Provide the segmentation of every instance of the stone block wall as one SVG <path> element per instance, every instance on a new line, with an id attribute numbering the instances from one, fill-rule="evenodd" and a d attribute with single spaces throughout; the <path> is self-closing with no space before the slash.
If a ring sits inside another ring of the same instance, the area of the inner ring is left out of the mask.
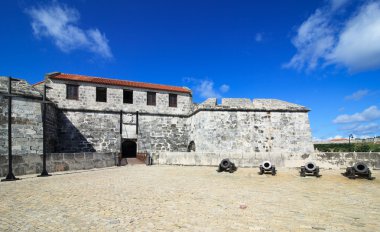
<path id="1" fill-rule="evenodd" d="M 222 106 L 231 107 L 242 108 L 242 107 L 246 108 L 250 108 L 252 107 L 252 103 L 250 99 L 246 98 L 223 98 L 222 101 Z"/>
<path id="2" fill-rule="evenodd" d="M 138 146 L 138 150 L 142 152 L 147 152 L 151 153 L 157 151 L 187 151 L 187 147 L 189 142 L 188 131 L 188 122 L 187 118 L 183 117 L 167 116 L 162 116 L 146 115 L 139 117 L 139 123 Z"/>
<path id="3" fill-rule="evenodd" d="M 282 112 L 240 111 L 200 111 L 188 119 L 190 127 L 189 140 L 194 141 L 197 152 L 221 152 L 225 151 L 230 152 L 284 152 L 309 153 L 313 151 L 310 128 L 307 113 L 303 112 Z"/>
<path id="4" fill-rule="evenodd" d="M 125 87 L 101 85 L 89 83 L 80 83 L 79 88 L 79 99 L 77 100 L 66 99 L 66 84 L 78 84 L 78 82 L 74 82 L 58 80 L 48 80 L 48 85 L 53 89 L 48 90 L 47 97 L 57 104 L 58 108 L 63 109 L 83 109 L 90 110 L 113 111 L 136 112 L 137 111 L 141 112 L 173 114 L 187 114 L 191 111 L 192 103 L 192 98 L 190 94 L 180 93 L 173 93 L 177 95 L 177 107 L 169 107 L 169 92 L 162 91 L 148 90 Z M 96 87 L 107 87 L 107 102 L 96 102 Z M 133 104 L 129 104 L 123 103 L 123 89 L 133 90 Z M 147 91 L 152 92 L 156 92 L 156 106 L 147 105 Z"/>
<path id="5" fill-rule="evenodd" d="M 12 151 L 14 155 L 33 154 L 42 154 L 42 123 L 41 104 L 32 100 L 28 99 L 13 98 L 12 105 Z M 0 126 L 0 136 L 1 138 L 0 155 L 8 155 L 8 107 L 7 98 L 0 102 L 1 107 Z"/>
<path id="6" fill-rule="evenodd" d="M 108 152 L 109 153 L 53 153 L 47 155 L 47 171 L 51 173 L 63 171 L 78 170 L 83 170 L 97 168 L 101 168 L 115 166 L 117 163 L 117 154 Z M 30 174 L 40 174 L 42 171 L 42 155 L 32 154 L 26 154 L 22 155 L 13 155 L 13 172 L 16 176 Z M 6 176 L 8 173 L 8 156 L 0 156 L 0 176 Z"/>
<path id="7" fill-rule="evenodd" d="M 100 113 L 65 111 L 60 111 L 58 115 L 59 126 L 58 130 L 59 140 L 57 151 L 66 153 L 73 152 L 120 152 L 120 118 L 119 114 L 111 113 Z"/>

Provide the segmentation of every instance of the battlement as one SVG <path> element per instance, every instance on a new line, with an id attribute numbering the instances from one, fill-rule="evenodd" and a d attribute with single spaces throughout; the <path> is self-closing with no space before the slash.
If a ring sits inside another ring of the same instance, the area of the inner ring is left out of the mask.
<path id="1" fill-rule="evenodd" d="M 233 109 L 259 111 L 279 111 L 302 112 L 307 112 L 311 110 L 301 105 L 295 104 L 280 100 L 274 99 L 255 99 L 252 101 L 247 98 L 222 98 L 222 104 L 218 105 L 216 98 L 210 98 L 195 107 L 195 110 L 204 109 L 213 109 L 217 110 L 228 109 Z"/>
<path id="2" fill-rule="evenodd" d="M 12 81 L 12 93 L 17 95 L 31 97 L 38 98 L 42 98 L 42 96 L 40 92 L 39 92 L 25 80 L 16 78 L 19 81 Z M 8 93 L 8 89 L 9 77 L 1 76 L 0 77 L 0 94 L 4 94 Z"/>

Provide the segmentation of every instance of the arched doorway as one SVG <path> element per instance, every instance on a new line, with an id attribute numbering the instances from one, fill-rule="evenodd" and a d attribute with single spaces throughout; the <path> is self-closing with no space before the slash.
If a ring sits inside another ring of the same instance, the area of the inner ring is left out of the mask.
<path id="1" fill-rule="evenodd" d="M 131 140 L 127 140 L 122 143 L 122 158 L 136 158 L 137 150 L 137 146 L 135 141 Z"/>
<path id="2" fill-rule="evenodd" d="M 191 141 L 188 146 L 187 151 L 190 152 L 195 152 L 195 145 L 194 141 Z"/>

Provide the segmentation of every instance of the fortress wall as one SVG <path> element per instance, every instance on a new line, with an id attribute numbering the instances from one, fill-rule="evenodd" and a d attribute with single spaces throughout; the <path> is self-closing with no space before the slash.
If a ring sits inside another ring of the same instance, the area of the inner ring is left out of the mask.
<path id="1" fill-rule="evenodd" d="M 59 134 L 59 142 L 57 152 L 67 153 L 70 152 L 120 152 L 120 115 L 116 113 L 81 112 L 77 111 L 65 111 L 58 113 L 59 126 L 58 130 Z M 187 118 L 183 117 L 173 116 L 139 115 L 139 131 L 137 135 L 135 134 L 136 122 L 136 115 L 123 114 L 123 139 L 137 139 L 137 147 L 139 152 L 172 151 L 187 151 L 188 139 L 188 131 Z M 129 123 L 129 118 L 131 118 L 132 123 Z M 132 130 L 127 131 L 128 128 Z"/>
<path id="2" fill-rule="evenodd" d="M 210 99 L 195 107 L 194 113 L 189 115 L 192 105 L 190 95 L 182 96 L 178 94 L 178 108 L 168 107 L 168 93 L 157 93 L 157 106 L 146 106 L 146 92 L 136 91 L 133 105 L 122 103 L 122 88 L 108 88 L 108 103 L 101 103 L 95 102 L 95 85 L 80 86 L 80 101 L 66 100 L 65 84 L 60 83 L 50 94 L 53 100 L 58 102 L 58 106 L 64 109 L 56 109 L 54 105 L 48 105 L 47 116 L 47 152 L 66 153 L 64 154 L 89 152 L 94 153 L 108 153 L 117 154 L 120 150 L 120 117 L 119 110 L 133 113 L 123 114 L 123 129 L 128 128 L 122 138 L 127 139 L 137 139 L 138 152 L 184 154 L 189 160 L 185 161 L 179 156 L 169 156 L 178 161 L 171 161 L 167 164 L 203 164 L 204 160 L 203 154 L 219 154 L 219 156 L 208 156 L 212 161 L 206 159 L 205 164 L 220 162 L 219 158 L 226 158 L 229 154 L 242 162 L 250 162 L 255 159 L 259 160 L 256 154 L 273 154 L 274 159 L 282 162 L 293 155 L 307 155 L 313 152 L 313 148 L 307 110 L 296 105 L 276 100 L 259 100 L 251 104 L 250 99 L 222 99 L 222 105 L 216 105 L 216 99 Z M 24 96 L 13 98 L 13 155 L 20 168 L 16 173 L 26 173 L 22 170 L 35 170 L 40 171 L 42 148 L 42 121 L 41 94 L 24 81 L 12 83 L 16 86 L 13 92 Z M 7 101 L 4 97 L 0 97 L 0 167 L 6 174 L 7 158 Z M 134 112 L 138 110 L 142 112 L 139 116 L 139 134 L 132 134 L 136 126 L 136 120 Z M 190 141 L 195 141 L 196 154 L 193 158 L 192 153 L 186 153 Z M 0 78 L 0 92 L 7 92 L 6 78 Z M 66 155 L 67 160 L 73 156 Z M 243 154 L 249 154 L 245 159 Z M 74 155 L 79 159 L 80 155 Z"/>
<path id="3" fill-rule="evenodd" d="M 247 111 L 201 111 L 189 118 L 190 132 L 189 139 L 195 142 L 197 152 L 274 152 L 297 153 L 308 153 L 313 152 L 313 147 L 311 139 L 311 134 L 307 112 L 269 112 Z"/>
<path id="4" fill-rule="evenodd" d="M 116 152 L 120 151 L 120 114 L 91 112 L 78 112 L 70 111 L 68 112 L 59 112 L 58 115 L 59 125 L 58 129 L 59 137 L 59 141 L 57 151 L 62 153 L 77 152 Z"/>
<path id="5" fill-rule="evenodd" d="M 70 112 L 62 112 L 58 114 L 59 122 L 59 142 L 57 152 L 65 153 L 74 152 L 120 152 L 120 115 L 115 113 L 93 113 L 68 111 Z M 137 137 L 137 146 L 138 152 L 145 152 L 170 151 L 183 152 L 187 151 L 188 142 L 188 130 L 187 119 L 183 117 L 171 116 L 139 115 L 139 125 Z M 123 139 L 136 139 L 135 135 L 129 137 L 127 133 L 123 133 Z M 135 130 L 135 125 L 130 125 L 134 132 Z M 123 115 L 124 121 L 128 115 Z M 135 124 L 135 115 L 133 115 L 134 121 Z M 124 125 L 123 130 L 127 127 Z"/>
<path id="6" fill-rule="evenodd" d="M 12 152 L 14 155 L 37 154 L 42 154 L 42 123 L 41 104 L 32 100 L 26 99 L 13 98 L 12 103 Z M 0 102 L 0 135 L 1 139 L 0 144 L 0 155 L 8 155 L 8 104 L 7 99 L 3 98 Z"/>
<path id="7" fill-rule="evenodd" d="M 47 154 L 46 162 L 48 173 L 56 172 L 74 170 L 83 170 L 97 168 L 101 168 L 115 166 L 117 163 L 117 153 L 99 153 L 91 152 L 85 153 L 55 153 Z M 26 154 L 22 155 L 14 155 L 12 161 L 13 159 L 13 172 L 16 176 L 30 174 L 39 174 L 43 171 L 42 164 L 42 155 L 34 154 Z M 0 177 L 6 176 L 8 173 L 8 165 L 0 165 Z M 8 156 L 0 156 L 0 164 L 8 164 Z"/>
<path id="8" fill-rule="evenodd" d="M 188 123 L 188 119 L 184 117 L 170 116 L 160 116 L 147 115 L 139 117 L 139 125 L 138 144 L 138 148 L 139 152 L 149 152 L 149 153 L 161 151 L 176 152 L 183 152 L 187 151 L 187 147 L 189 143 Z"/>

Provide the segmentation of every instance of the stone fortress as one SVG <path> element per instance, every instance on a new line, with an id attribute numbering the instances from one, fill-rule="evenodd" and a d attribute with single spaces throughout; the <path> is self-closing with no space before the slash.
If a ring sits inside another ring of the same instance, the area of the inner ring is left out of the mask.
<path id="1" fill-rule="evenodd" d="M 308 115 L 309 109 L 303 106 L 274 99 L 254 99 L 224 98 L 219 106 L 216 98 L 210 98 L 200 104 L 193 103 L 191 90 L 185 87 L 180 87 L 61 73 L 48 73 L 44 80 L 32 86 L 24 81 L 12 82 L 12 90 L 17 96 L 13 97 L 12 128 L 13 152 L 16 165 L 15 175 L 41 172 L 42 136 L 42 128 L 41 101 L 44 83 L 48 86 L 47 98 L 53 104 L 47 104 L 46 131 L 47 135 L 46 142 L 49 172 L 66 170 L 113 166 L 120 162 L 119 158 L 140 157 L 151 156 L 154 164 L 198 165 L 216 165 L 224 158 L 230 158 L 241 167 L 249 167 L 256 166 L 264 160 L 270 160 L 280 166 L 297 166 L 314 152 Z M 0 96 L 0 154 L 1 176 L 6 175 L 7 161 L 7 100 Z M 0 77 L 0 93 L 7 93 L 7 77 Z"/>

